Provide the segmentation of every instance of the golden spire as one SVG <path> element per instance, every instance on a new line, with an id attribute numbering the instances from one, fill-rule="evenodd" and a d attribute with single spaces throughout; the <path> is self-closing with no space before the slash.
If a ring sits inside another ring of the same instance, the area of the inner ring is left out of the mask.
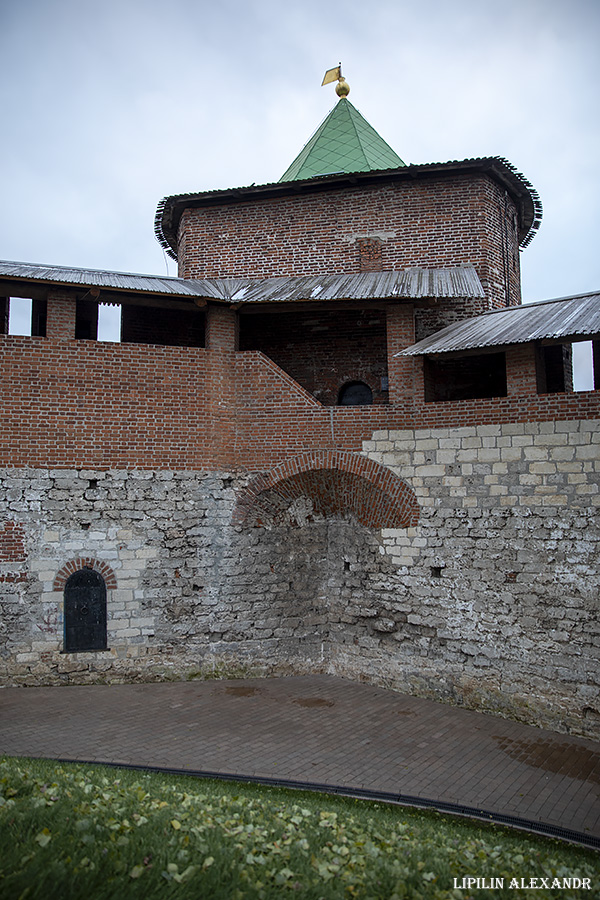
<path id="1" fill-rule="evenodd" d="M 323 79 L 322 86 L 337 80 L 338 82 L 335 89 L 337 94 L 340 98 L 345 97 L 350 93 L 350 87 L 342 75 L 341 68 L 341 61 L 338 67 L 327 70 Z"/>

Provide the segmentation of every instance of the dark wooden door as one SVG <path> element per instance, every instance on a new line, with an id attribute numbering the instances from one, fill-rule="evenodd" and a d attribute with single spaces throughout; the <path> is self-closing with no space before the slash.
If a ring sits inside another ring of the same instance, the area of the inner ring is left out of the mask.
<path id="1" fill-rule="evenodd" d="M 106 588 L 103 578 L 96 572 L 90 569 L 82 569 L 70 576 L 65 585 L 64 596 L 65 652 L 75 652 L 107 649 L 107 621 Z"/>

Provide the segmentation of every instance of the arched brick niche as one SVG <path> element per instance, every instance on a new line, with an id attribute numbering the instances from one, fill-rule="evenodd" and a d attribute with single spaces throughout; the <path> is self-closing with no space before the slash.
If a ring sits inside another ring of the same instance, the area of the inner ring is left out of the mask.
<path id="1" fill-rule="evenodd" d="M 79 557 L 70 561 L 62 567 L 54 579 L 53 588 L 54 591 L 63 591 L 68 578 L 76 572 L 86 568 L 91 569 L 101 575 L 104 580 L 107 589 L 117 589 L 117 583 L 115 575 L 112 569 L 106 562 L 90 557 Z"/>
<path id="2" fill-rule="evenodd" d="M 256 476 L 238 497 L 232 518 L 233 525 L 256 526 L 275 524 L 296 524 L 316 518 L 349 517 L 370 528 L 402 528 L 416 525 L 419 518 L 419 506 L 415 494 L 406 483 L 387 468 L 361 455 L 347 451 L 331 451 L 323 450 L 304 453 L 289 460 L 269 472 Z"/>

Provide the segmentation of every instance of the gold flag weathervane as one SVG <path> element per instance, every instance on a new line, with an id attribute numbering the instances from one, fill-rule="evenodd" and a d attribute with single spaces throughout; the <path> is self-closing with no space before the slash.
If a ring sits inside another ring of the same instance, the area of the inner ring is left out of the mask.
<path id="1" fill-rule="evenodd" d="M 349 86 L 342 75 L 341 68 L 341 61 L 338 67 L 333 68 L 326 71 L 324 78 L 322 82 L 322 86 L 333 82 L 337 80 L 339 82 L 336 86 L 336 92 L 340 98 L 347 96 L 350 90 Z"/>

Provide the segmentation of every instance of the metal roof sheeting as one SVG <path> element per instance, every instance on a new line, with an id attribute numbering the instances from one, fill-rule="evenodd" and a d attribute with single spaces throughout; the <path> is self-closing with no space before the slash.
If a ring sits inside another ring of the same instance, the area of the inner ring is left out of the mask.
<path id="1" fill-rule="evenodd" d="M 454 298 L 479 298 L 485 295 L 474 267 L 465 267 L 430 269 L 411 269 L 406 271 L 368 272 L 358 274 L 284 277 L 276 277 L 264 279 L 212 279 L 202 281 L 210 287 L 220 285 L 223 298 L 235 303 L 253 304 L 262 303 L 309 301 L 323 301 L 341 299 L 370 300 L 383 299 Z"/>
<path id="2" fill-rule="evenodd" d="M 182 279 L 9 262 L 0 262 L 0 277 L 37 281 L 57 285 L 79 285 L 84 288 L 95 288 L 218 300 L 223 302 L 249 304 L 347 299 L 358 300 L 438 298 L 483 298 L 485 295 L 475 269 L 470 266 L 430 269 L 413 268 L 405 271 L 368 272 L 352 275 L 288 276 L 263 279 L 239 278 Z"/>
<path id="3" fill-rule="evenodd" d="M 579 337 L 583 339 L 600 334 L 600 292 L 596 292 L 499 310 L 453 324 L 400 352 L 396 356 L 414 356 L 471 350 L 544 340 Z"/>
<path id="4" fill-rule="evenodd" d="M 80 285 L 84 287 L 97 287 L 106 289 L 167 294 L 178 296 L 198 296 L 194 282 L 175 278 L 106 271 L 4 261 L 0 261 L 0 276 L 17 279 L 32 280 L 59 285 Z"/>

